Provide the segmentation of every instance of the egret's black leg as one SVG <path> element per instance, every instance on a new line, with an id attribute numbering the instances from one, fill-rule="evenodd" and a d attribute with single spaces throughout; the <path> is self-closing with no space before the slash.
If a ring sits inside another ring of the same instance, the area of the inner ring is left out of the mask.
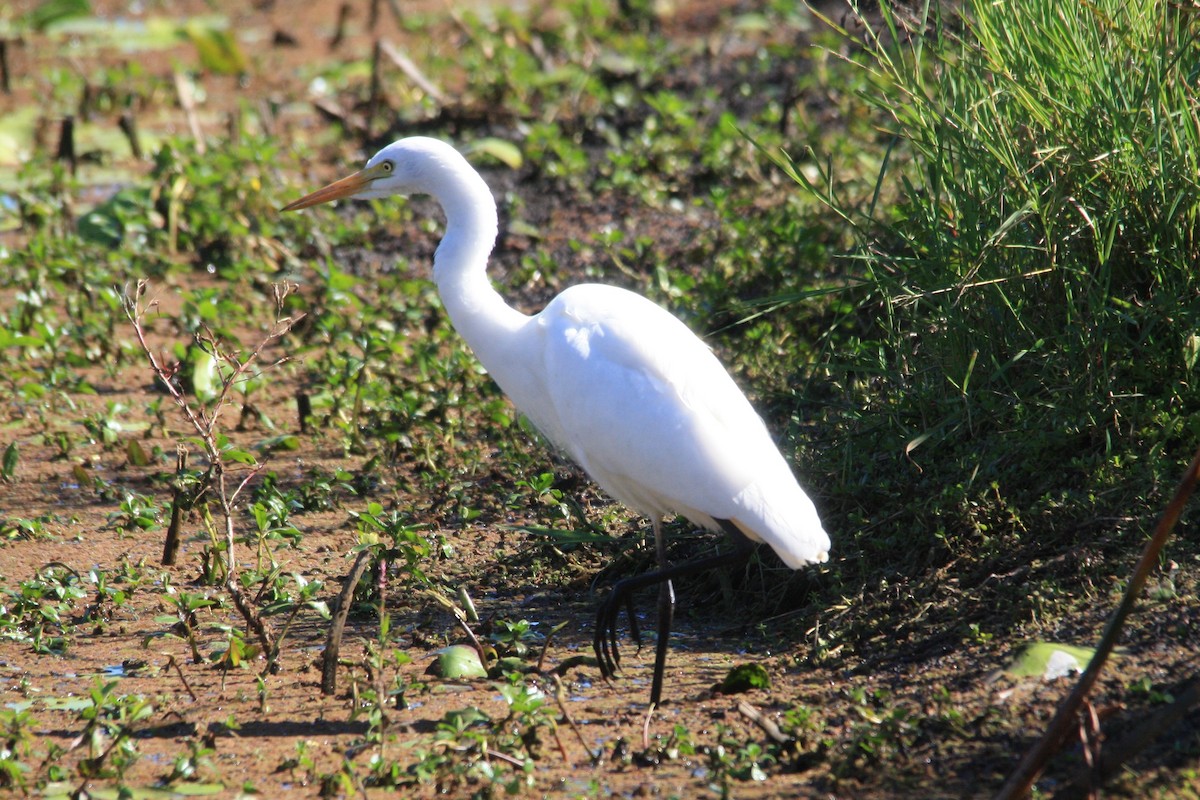
<path id="1" fill-rule="evenodd" d="M 673 619 L 675 600 L 672 582 L 669 579 L 659 585 L 659 595 L 657 611 L 658 631 L 651 693 L 650 706 L 652 710 L 660 704 L 667 651 Z M 655 520 L 654 528 L 656 551 L 656 558 L 659 570 L 668 568 L 668 561 L 665 540 L 662 534 L 661 521 Z"/>
<path id="2" fill-rule="evenodd" d="M 619 666 L 619 650 L 617 642 L 617 624 L 622 606 L 631 609 L 631 596 L 638 590 L 704 571 L 727 564 L 744 562 L 753 550 L 753 543 L 731 523 L 725 520 L 718 520 L 719 524 L 731 537 L 735 546 L 734 550 L 647 573 L 618 581 L 598 610 L 593 645 L 601 674 L 605 679 L 614 676 Z M 652 695 L 660 694 L 671 619 L 662 616 L 662 594 L 660 594 L 660 621 L 659 640 L 656 646 L 655 682 L 659 692 L 652 691 Z M 652 703 L 658 701 L 658 696 L 652 696 Z M 662 624 L 665 619 L 666 629 Z"/>
<path id="3" fill-rule="evenodd" d="M 658 606 L 658 639 L 656 643 L 656 650 L 650 702 L 652 706 L 656 707 L 660 704 L 667 651 L 675 604 L 675 600 L 672 582 L 669 579 L 660 584 Z"/>

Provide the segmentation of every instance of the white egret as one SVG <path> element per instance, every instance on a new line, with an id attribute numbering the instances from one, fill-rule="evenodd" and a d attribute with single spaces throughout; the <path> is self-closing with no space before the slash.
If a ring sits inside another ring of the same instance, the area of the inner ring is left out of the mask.
<path id="1" fill-rule="evenodd" d="M 529 317 L 508 305 L 492 286 L 485 270 L 498 233 L 496 201 L 482 178 L 453 146 L 427 137 L 410 137 L 382 148 L 361 170 L 285 206 L 284 212 L 344 198 L 382 198 L 395 195 L 427 194 L 439 201 L 446 218 L 445 234 L 434 255 L 433 278 L 451 322 L 501 388 L 542 434 L 576 461 L 607 493 L 652 520 L 656 543 L 658 570 L 617 582 L 598 613 L 593 645 L 603 677 L 612 677 L 619 666 L 617 624 L 622 604 L 629 610 L 631 636 L 641 642 L 632 611 L 632 592 L 659 584 L 659 629 L 650 710 L 660 703 L 667 645 L 674 603 L 671 580 L 748 556 L 754 542 L 766 542 L 791 569 L 827 560 L 830 543 L 812 502 L 797 482 L 757 413 L 707 346 L 671 313 L 631 291 L 588 283 L 567 288 L 539 313 Z M 737 546 L 734 552 L 668 567 L 661 527 L 662 516 L 676 512 L 704 528 L 726 530 Z"/>

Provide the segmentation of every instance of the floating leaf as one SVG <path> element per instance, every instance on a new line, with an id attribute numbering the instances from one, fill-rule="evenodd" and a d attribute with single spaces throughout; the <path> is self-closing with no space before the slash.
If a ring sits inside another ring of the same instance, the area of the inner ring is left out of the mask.
<path id="1" fill-rule="evenodd" d="M 92 707 L 93 703 L 91 699 L 86 697 L 48 697 L 42 700 L 43 707 L 50 710 L 65 711 L 81 711 Z"/>
<path id="2" fill-rule="evenodd" d="M 1095 649 L 1048 642 L 1037 642 L 1028 645 L 1021 650 L 1005 671 L 1015 677 L 1026 677 L 1039 676 L 1048 681 L 1074 673 L 1083 671 L 1095 653 Z"/>
<path id="3" fill-rule="evenodd" d="M 432 673 L 442 678 L 453 679 L 462 679 L 482 677 L 486 677 L 487 673 L 477 651 L 472 647 L 465 645 L 454 645 L 438 651 L 436 660 L 431 667 Z"/>
<path id="4" fill-rule="evenodd" d="M 720 691 L 725 694 L 741 693 L 753 689 L 770 689 L 770 681 L 768 672 L 761 664 L 749 663 L 733 667 L 726 676 L 720 687 Z"/>

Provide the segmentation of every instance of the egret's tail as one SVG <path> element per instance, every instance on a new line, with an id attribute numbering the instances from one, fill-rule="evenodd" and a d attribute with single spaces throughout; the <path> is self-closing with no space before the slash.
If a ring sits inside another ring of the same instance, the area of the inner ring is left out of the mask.
<path id="1" fill-rule="evenodd" d="M 828 561 L 831 542 L 820 520 L 814 504 L 786 468 L 772 479 L 760 480 L 745 489 L 735 501 L 740 511 L 730 520 L 751 539 L 766 542 L 790 568 L 798 569 L 807 564 Z"/>

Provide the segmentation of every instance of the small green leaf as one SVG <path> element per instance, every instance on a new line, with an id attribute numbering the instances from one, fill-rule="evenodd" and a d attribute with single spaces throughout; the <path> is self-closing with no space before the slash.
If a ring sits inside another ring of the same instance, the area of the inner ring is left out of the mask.
<path id="1" fill-rule="evenodd" d="M 19 453 L 16 442 L 11 442 L 5 449 L 3 456 L 2 464 L 0 464 L 0 478 L 7 482 L 11 482 L 15 476 L 15 472 L 19 459 Z"/>
<path id="2" fill-rule="evenodd" d="M 42 32 L 59 22 L 72 18 L 92 15 L 92 10 L 88 0 L 45 0 L 24 17 L 24 21 L 34 30 Z"/>
<path id="3" fill-rule="evenodd" d="M 508 141 L 494 137 L 486 137 L 473 142 L 468 151 L 472 153 L 481 153 L 488 155 L 504 164 L 512 169 L 519 169 L 523 163 L 523 157 L 519 148 L 514 144 Z"/>
<path id="4" fill-rule="evenodd" d="M 0 329 L 0 348 L 15 347 L 35 347 L 43 345 L 45 340 L 40 337 L 19 333 L 6 329 Z"/>
<path id="5" fill-rule="evenodd" d="M 770 689 L 770 680 L 767 670 L 761 664 L 752 663 L 734 666 L 726 676 L 720 687 L 720 691 L 725 694 L 732 694 L 744 692 L 753 689 Z"/>
<path id="6" fill-rule="evenodd" d="M 1192 370 L 1194 369 L 1200 356 L 1200 335 L 1193 333 L 1184 341 L 1184 362 L 1187 369 Z"/>
<path id="7" fill-rule="evenodd" d="M 766 15 L 759 13 L 746 13 L 736 16 L 733 20 L 733 29 L 744 33 L 766 33 L 770 31 L 773 23 Z"/>
<path id="8" fill-rule="evenodd" d="M 206 784 L 178 781 L 171 784 L 169 788 L 169 793 L 176 796 L 191 797 L 196 797 L 216 795 L 222 794 L 225 790 L 224 784 L 218 783 L 212 783 Z"/>
<path id="9" fill-rule="evenodd" d="M 535 536 L 549 538 L 561 545 L 572 545 L 611 542 L 613 537 L 606 533 L 599 533 L 584 529 L 570 529 L 562 530 L 536 526 L 522 525 L 500 526 L 507 530 L 513 530 L 522 532 Z"/>
<path id="10" fill-rule="evenodd" d="M 243 449 L 231 447 L 222 451 L 222 456 L 224 460 L 249 465 L 253 465 L 257 463 L 255 457 L 249 452 Z"/>
<path id="11" fill-rule="evenodd" d="M 271 437 L 264 440 L 259 444 L 259 449 L 265 452 L 277 451 L 278 450 L 295 451 L 300 449 L 301 443 L 300 437 L 294 434 L 283 434 L 277 436 Z"/>
<path id="12" fill-rule="evenodd" d="M 506 656 L 496 661 L 497 674 L 524 673 L 531 671 L 531 665 L 524 659 L 517 656 Z"/>
<path id="13" fill-rule="evenodd" d="M 220 396 L 222 388 L 222 377 L 220 372 L 218 360 L 212 353 L 197 347 L 192 349 L 189 360 L 192 370 L 191 379 L 193 392 L 200 401 L 206 403 L 214 401 Z"/>
<path id="14" fill-rule="evenodd" d="M 441 722 L 460 730 L 464 730 L 474 725 L 490 723 L 490 717 L 484 712 L 473 705 L 462 709 L 457 709 L 446 712 Z"/>
<path id="15" fill-rule="evenodd" d="M 213 73 L 232 75 L 246 72 L 246 60 L 236 41 L 229 32 L 211 25 L 195 22 L 190 22 L 182 27 L 181 34 L 195 46 L 203 68 Z"/>
<path id="16" fill-rule="evenodd" d="M 126 449 L 126 455 L 128 460 L 131 465 L 141 467 L 147 466 L 151 463 L 151 459 L 137 439 L 131 439 L 127 442 Z"/>

